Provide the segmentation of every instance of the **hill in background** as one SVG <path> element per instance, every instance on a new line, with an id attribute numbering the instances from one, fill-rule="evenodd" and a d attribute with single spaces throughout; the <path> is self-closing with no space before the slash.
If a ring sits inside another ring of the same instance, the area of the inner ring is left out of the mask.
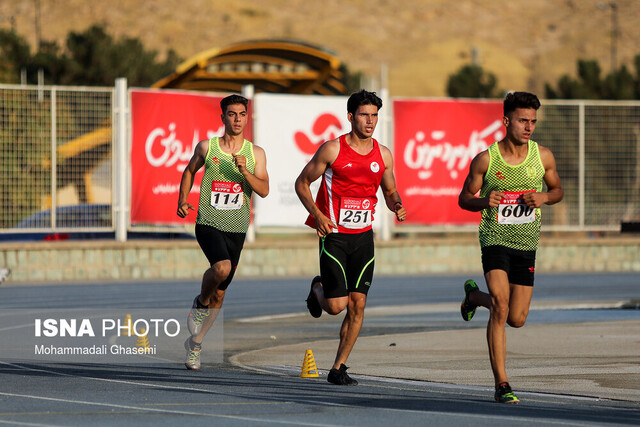
<path id="1" fill-rule="evenodd" d="M 184 59 L 207 49 L 255 39 L 293 39 L 325 47 L 337 54 L 352 72 L 361 71 L 370 79 L 380 80 L 381 70 L 386 66 L 390 93 L 394 96 L 444 96 L 448 76 L 473 59 L 486 70 L 496 74 L 500 89 L 530 90 L 542 94 L 545 81 L 554 84 L 562 74 L 575 74 L 577 58 L 599 60 L 605 74 L 610 71 L 612 18 L 616 16 L 618 32 L 616 47 L 617 64 L 628 63 L 640 52 L 640 2 L 633 0 L 604 1 L 600 0 L 403 0 L 325 0 L 318 2 L 303 0 L 243 0 L 235 3 L 218 0 L 113 0 L 106 2 L 102 0 L 0 0 L 0 27 L 10 28 L 12 18 L 18 33 L 25 37 L 32 47 L 36 46 L 36 10 L 39 5 L 39 32 L 43 40 L 56 40 L 62 46 L 69 31 L 82 31 L 94 24 L 103 24 L 110 35 L 140 38 L 146 48 L 158 50 L 162 55 L 171 47 Z M 617 6 L 617 14 L 613 14 L 612 3 Z"/>

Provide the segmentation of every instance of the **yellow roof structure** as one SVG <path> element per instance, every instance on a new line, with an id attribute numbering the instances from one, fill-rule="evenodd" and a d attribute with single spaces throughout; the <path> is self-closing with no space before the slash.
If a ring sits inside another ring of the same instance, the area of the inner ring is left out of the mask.
<path id="1" fill-rule="evenodd" d="M 232 45 L 224 48 L 214 48 L 200 53 L 180 64 L 172 74 L 153 84 L 153 88 L 168 88 L 222 92 L 241 92 L 244 85 L 253 85 L 255 92 L 299 94 L 338 95 L 346 94 L 346 87 L 340 61 L 334 54 L 324 49 L 307 44 L 293 41 L 264 40 L 262 41 L 250 41 Z"/>

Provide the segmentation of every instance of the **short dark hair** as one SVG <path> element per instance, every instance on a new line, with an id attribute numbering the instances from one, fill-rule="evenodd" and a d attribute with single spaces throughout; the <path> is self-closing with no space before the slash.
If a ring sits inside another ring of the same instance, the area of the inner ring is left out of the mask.
<path id="1" fill-rule="evenodd" d="M 352 94 L 349 98 L 347 104 L 347 109 L 348 113 L 355 114 L 358 108 L 363 105 L 375 105 L 379 111 L 382 107 L 382 100 L 377 96 L 375 92 L 370 92 L 363 89 L 358 92 Z"/>
<path id="2" fill-rule="evenodd" d="M 503 105 L 503 110 L 504 116 L 507 116 L 518 108 L 532 108 L 538 110 L 541 105 L 539 100 L 536 95 L 531 93 L 525 92 L 511 92 L 506 95 Z"/>
<path id="3" fill-rule="evenodd" d="M 235 94 L 227 96 L 220 101 L 220 105 L 222 112 L 222 114 L 226 114 L 226 110 L 229 105 L 237 104 L 241 104 L 245 106 L 245 110 L 247 107 L 248 103 L 248 99 L 242 96 Z"/>

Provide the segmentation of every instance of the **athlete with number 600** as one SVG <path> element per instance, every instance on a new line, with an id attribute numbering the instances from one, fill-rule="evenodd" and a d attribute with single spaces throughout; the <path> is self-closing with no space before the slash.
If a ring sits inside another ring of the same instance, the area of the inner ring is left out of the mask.
<path id="1" fill-rule="evenodd" d="M 266 167 L 265 151 L 244 138 L 244 130 L 247 123 L 247 99 L 239 95 L 229 95 L 220 101 L 222 113 L 221 118 L 225 128 L 224 136 L 200 141 L 181 178 L 177 215 L 183 218 L 194 208 L 187 200 L 196 173 L 203 165 L 205 169 L 201 185 L 195 232 L 197 240 L 210 264 L 203 276 L 200 294 L 195 298 L 186 323 L 191 334 L 185 343 L 187 353 L 186 368 L 193 370 L 201 369 L 200 355 L 202 340 L 212 325 L 223 302 L 226 290 L 233 277 L 239 261 L 250 219 L 250 202 L 253 191 L 263 198 L 269 193 L 269 179 Z"/>
<path id="2" fill-rule="evenodd" d="M 372 223 L 377 201 L 376 192 L 381 185 L 387 207 L 396 214 L 397 220 L 402 221 L 406 218 L 406 212 L 396 189 L 391 151 L 372 138 L 378 119 L 378 113 L 383 101 L 374 93 L 363 90 L 350 96 L 347 103 L 347 117 L 351 124 L 351 132 L 323 144 L 302 171 L 295 184 L 297 195 L 310 214 L 306 224 L 316 229 L 319 237 L 320 251 L 320 275 L 313 278 L 306 305 L 313 317 L 320 317 L 323 310 L 334 316 L 347 309 L 340 333 L 340 342 L 334 364 L 327 378 L 330 383 L 341 385 L 356 385 L 357 381 L 347 375 L 345 364 L 359 334 L 363 321 L 367 293 L 372 282 L 374 263 L 374 247 Z M 321 176 L 322 180 L 315 203 L 309 185 Z"/>
<path id="3" fill-rule="evenodd" d="M 489 293 L 482 292 L 472 279 L 464 283 L 465 297 L 461 306 L 461 314 L 465 321 L 470 321 L 479 305 L 490 309 L 490 316 L 487 328 L 487 338 L 491 365 L 495 381 L 495 400 L 502 403 L 519 403 L 518 399 L 512 391 L 506 375 L 506 345 L 505 322 L 516 329 L 523 326 L 528 315 L 534 283 L 535 259 L 541 225 L 540 208 L 543 204 L 552 205 L 562 200 L 564 194 L 552 152 L 530 140 L 537 122 L 537 111 L 541 103 L 533 93 L 517 92 L 506 95 L 503 106 L 503 123 L 506 129 L 506 136 L 500 141 L 493 144 L 474 158 L 459 197 L 459 206 L 470 211 L 482 211 L 479 233 L 484 274 Z M 548 190 L 543 192 L 543 180 Z"/>

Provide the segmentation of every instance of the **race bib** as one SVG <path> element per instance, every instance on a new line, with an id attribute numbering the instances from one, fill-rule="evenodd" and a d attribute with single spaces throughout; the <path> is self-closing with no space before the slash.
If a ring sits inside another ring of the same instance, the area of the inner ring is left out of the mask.
<path id="1" fill-rule="evenodd" d="M 504 192 L 504 196 L 500 202 L 498 209 L 498 216 L 497 220 L 499 224 L 522 224 L 534 222 L 536 218 L 536 210 L 527 206 L 523 199 L 523 194 L 534 191 L 535 190 L 526 190 L 528 191 L 510 192 Z"/>
<path id="2" fill-rule="evenodd" d="M 243 206 L 244 198 L 243 188 L 241 183 L 213 181 L 211 193 L 211 206 L 216 209 L 225 210 L 234 210 L 239 209 Z"/>
<path id="3" fill-rule="evenodd" d="M 339 225 L 346 228 L 353 229 L 362 229 L 371 226 L 374 208 L 374 204 L 369 198 L 341 198 L 340 202 Z"/>

